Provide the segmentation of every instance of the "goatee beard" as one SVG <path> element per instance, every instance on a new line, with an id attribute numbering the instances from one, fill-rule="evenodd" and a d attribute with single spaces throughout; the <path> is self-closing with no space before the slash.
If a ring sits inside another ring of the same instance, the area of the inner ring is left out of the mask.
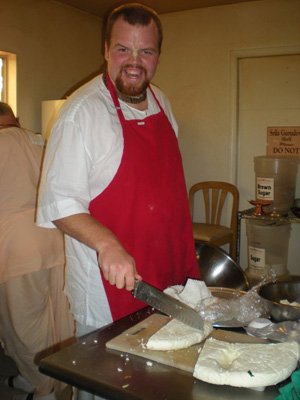
<path id="1" fill-rule="evenodd" d="M 147 78 L 147 73 L 145 69 L 141 66 L 139 66 L 128 64 L 121 69 L 115 81 L 115 85 L 118 92 L 123 95 L 130 96 L 139 96 L 144 93 L 149 85 L 150 82 Z M 122 73 L 125 68 L 138 68 L 143 71 L 144 74 L 146 78 L 141 84 L 137 86 L 135 85 L 131 85 L 123 82 L 122 77 Z"/>

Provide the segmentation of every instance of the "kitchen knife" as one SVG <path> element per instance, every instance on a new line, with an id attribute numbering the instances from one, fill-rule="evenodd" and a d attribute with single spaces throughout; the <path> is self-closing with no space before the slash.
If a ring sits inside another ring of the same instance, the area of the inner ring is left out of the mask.
<path id="1" fill-rule="evenodd" d="M 202 318 L 195 310 L 183 303 L 165 293 L 146 283 L 142 281 L 136 279 L 134 289 L 132 293 L 134 297 L 142 301 L 163 313 L 184 323 L 194 328 L 198 329 L 203 330 L 204 326 L 204 323 Z"/>

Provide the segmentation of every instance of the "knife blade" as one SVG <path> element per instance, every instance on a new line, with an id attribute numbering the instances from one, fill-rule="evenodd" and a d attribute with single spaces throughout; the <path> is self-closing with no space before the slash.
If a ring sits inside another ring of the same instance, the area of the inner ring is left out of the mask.
<path id="1" fill-rule="evenodd" d="M 185 304 L 163 292 L 152 286 L 142 281 L 135 279 L 135 285 L 132 293 L 134 297 L 144 302 L 154 308 L 165 314 L 182 322 L 196 329 L 203 330 L 204 326 L 204 322 L 201 316 L 193 309 Z"/>

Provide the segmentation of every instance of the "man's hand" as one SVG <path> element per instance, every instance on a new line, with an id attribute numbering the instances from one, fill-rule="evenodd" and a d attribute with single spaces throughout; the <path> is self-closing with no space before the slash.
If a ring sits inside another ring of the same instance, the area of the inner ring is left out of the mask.
<path id="1" fill-rule="evenodd" d="M 115 285 L 119 289 L 126 287 L 126 290 L 131 291 L 134 287 L 134 279 L 141 279 L 141 276 L 137 274 L 135 263 L 133 258 L 125 249 L 120 243 L 116 242 L 116 243 L 109 245 L 102 246 L 98 254 L 98 259 L 99 265 L 102 270 L 104 278 L 109 281 L 110 284 Z"/>

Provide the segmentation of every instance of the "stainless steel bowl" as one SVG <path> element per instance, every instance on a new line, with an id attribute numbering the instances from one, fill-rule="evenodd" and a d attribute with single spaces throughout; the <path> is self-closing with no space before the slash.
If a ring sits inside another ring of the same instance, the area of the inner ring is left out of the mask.
<path id="1" fill-rule="evenodd" d="M 200 279 L 204 281 L 207 286 L 219 287 L 235 289 L 247 291 L 250 287 L 247 277 L 242 268 L 224 251 L 220 248 L 216 246 L 198 241 L 195 242 L 196 252 L 200 274 Z"/>
<path id="2" fill-rule="evenodd" d="M 300 282 L 278 282 L 276 283 L 272 283 L 261 287 L 258 292 L 259 295 L 262 299 L 272 319 L 277 322 L 280 322 L 288 320 L 296 321 L 300 319 L 300 307 L 282 304 L 279 302 L 282 300 L 287 300 L 291 303 L 296 302 L 300 303 Z"/>

